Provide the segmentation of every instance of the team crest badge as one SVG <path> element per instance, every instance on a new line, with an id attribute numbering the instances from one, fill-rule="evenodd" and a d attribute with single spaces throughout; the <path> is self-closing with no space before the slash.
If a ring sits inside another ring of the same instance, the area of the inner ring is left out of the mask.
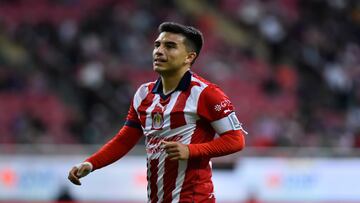
<path id="1" fill-rule="evenodd" d="M 152 117 L 152 125 L 153 129 L 158 130 L 162 128 L 163 124 L 164 121 L 163 116 L 161 113 L 157 112 L 153 114 Z"/>

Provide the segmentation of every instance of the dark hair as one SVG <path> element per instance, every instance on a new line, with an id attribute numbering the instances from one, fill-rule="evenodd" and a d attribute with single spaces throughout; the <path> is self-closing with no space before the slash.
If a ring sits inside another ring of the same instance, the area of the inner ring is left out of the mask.
<path id="1" fill-rule="evenodd" d="M 199 55 L 203 44 L 203 34 L 197 29 L 191 26 L 188 26 L 173 22 L 162 22 L 164 23 L 160 24 L 158 29 L 159 33 L 165 32 L 169 32 L 183 35 L 185 38 L 185 42 L 184 42 L 187 47 L 188 48 L 196 52 L 197 56 Z"/>

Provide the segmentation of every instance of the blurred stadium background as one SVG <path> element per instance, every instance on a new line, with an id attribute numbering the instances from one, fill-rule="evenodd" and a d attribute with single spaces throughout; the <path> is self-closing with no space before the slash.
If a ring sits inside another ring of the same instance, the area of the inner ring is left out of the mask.
<path id="1" fill-rule="evenodd" d="M 122 125 L 132 96 L 138 85 L 158 77 L 152 72 L 151 57 L 153 41 L 157 35 L 157 26 L 164 21 L 173 21 L 198 26 L 205 36 L 205 46 L 193 70 L 221 86 L 234 103 L 238 116 L 249 133 L 247 140 L 247 148 L 242 152 L 214 160 L 214 180 L 218 203 L 351 203 L 360 202 L 360 27 L 360 0 L 198 0 L 149 1 L 139 0 L 0 0 L 0 202 L 12 203 L 60 201 L 138 203 L 146 201 L 146 186 L 144 149 L 142 141 L 122 160 L 85 178 L 81 187 L 71 185 L 67 180 L 67 172 L 75 164 L 80 162 L 113 136 Z"/>

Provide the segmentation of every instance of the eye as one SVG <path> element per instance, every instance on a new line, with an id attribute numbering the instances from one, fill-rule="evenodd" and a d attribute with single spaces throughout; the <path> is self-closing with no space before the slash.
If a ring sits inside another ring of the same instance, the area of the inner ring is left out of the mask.
<path id="1" fill-rule="evenodd" d="M 165 43 L 165 47 L 169 49 L 172 49 L 177 47 L 178 46 L 174 43 Z"/>
<path id="2" fill-rule="evenodd" d="M 173 45 L 168 44 L 168 45 L 165 46 L 168 48 L 175 48 L 175 46 Z"/>

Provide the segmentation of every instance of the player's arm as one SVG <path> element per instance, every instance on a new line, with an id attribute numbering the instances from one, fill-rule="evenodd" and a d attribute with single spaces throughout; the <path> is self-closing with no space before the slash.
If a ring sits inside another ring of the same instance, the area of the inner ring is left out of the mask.
<path id="1" fill-rule="evenodd" d="M 245 145 L 244 132 L 238 131 L 229 131 L 220 135 L 220 137 L 213 140 L 209 142 L 197 144 L 192 144 L 186 145 L 179 142 L 169 142 L 163 141 L 162 143 L 166 152 L 167 152 L 168 156 L 171 160 L 185 160 L 190 158 L 205 157 L 214 157 L 223 156 L 234 153 L 243 149 Z"/>
<path id="2" fill-rule="evenodd" d="M 198 114 L 209 122 L 216 133 L 220 135 L 219 137 L 209 142 L 205 143 L 193 144 L 185 145 L 178 142 L 164 142 L 164 147 L 170 159 L 175 160 L 180 160 L 199 157 L 215 157 L 227 155 L 239 151 L 243 149 L 245 145 L 245 139 L 244 135 L 247 134 L 242 128 L 235 114 L 233 106 L 225 94 L 218 88 L 214 86 L 210 86 L 205 89 L 200 96 L 198 106 Z"/>
<path id="3" fill-rule="evenodd" d="M 189 151 L 189 158 L 204 157 L 216 157 L 223 156 L 237 152 L 243 149 L 245 145 L 245 142 L 244 133 L 238 130 L 230 131 L 225 133 L 221 135 L 217 138 L 211 141 L 206 143 L 196 144 L 190 144 L 188 145 Z"/>
<path id="4" fill-rule="evenodd" d="M 142 132 L 140 129 L 124 125 L 114 138 L 113 138 L 108 142 L 98 151 L 87 159 L 85 162 L 89 162 L 92 166 L 92 170 L 95 170 L 111 164 L 121 158 L 131 150 L 136 144 L 142 136 Z"/>
<path id="5" fill-rule="evenodd" d="M 79 179 L 89 174 L 90 172 L 108 165 L 116 161 L 122 157 L 132 149 L 143 135 L 143 132 L 140 123 L 137 118 L 135 111 L 131 105 L 127 119 L 126 123 L 114 137 L 108 142 L 98 151 L 88 158 L 82 163 L 72 168 L 69 173 L 68 179 L 73 183 L 77 185 L 81 185 Z"/>

